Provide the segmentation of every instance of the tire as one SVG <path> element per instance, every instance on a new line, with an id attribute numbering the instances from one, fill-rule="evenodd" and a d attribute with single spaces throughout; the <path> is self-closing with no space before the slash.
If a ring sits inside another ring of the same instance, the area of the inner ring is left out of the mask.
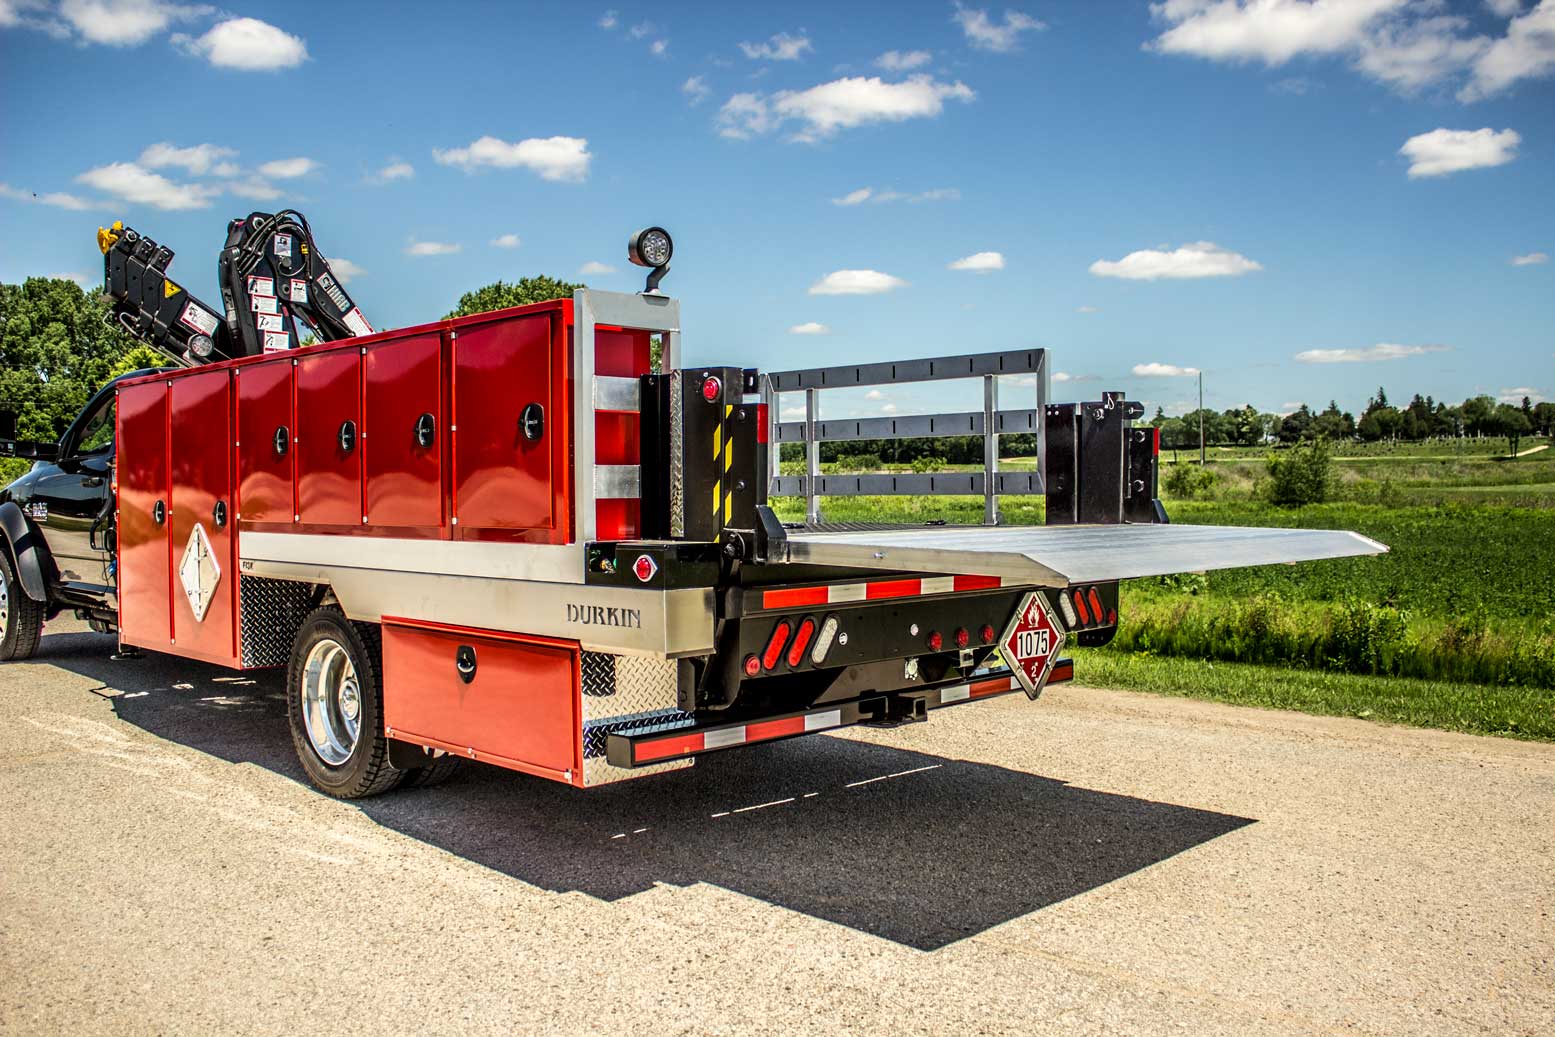
<path id="1" fill-rule="evenodd" d="M 342 799 L 366 798 L 397 787 L 404 774 L 389 765 L 382 719 L 381 634 L 375 625 L 350 622 L 336 607 L 322 607 L 308 614 L 294 642 L 287 678 L 288 715 L 295 751 L 311 782 L 324 793 Z"/>
<path id="2" fill-rule="evenodd" d="M 0 661 L 25 660 L 34 655 L 40 641 L 44 621 L 45 603 L 33 600 L 21 585 L 6 545 L 0 543 Z"/>
<path id="3" fill-rule="evenodd" d="M 448 753 L 436 758 L 430 765 L 413 768 L 403 771 L 399 787 L 403 789 L 435 787 L 446 782 L 460 771 L 460 758 Z"/>

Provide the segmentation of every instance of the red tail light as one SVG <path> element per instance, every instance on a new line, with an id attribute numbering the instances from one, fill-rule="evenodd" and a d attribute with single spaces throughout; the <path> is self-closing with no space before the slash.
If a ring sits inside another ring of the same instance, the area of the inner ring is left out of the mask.
<path id="1" fill-rule="evenodd" d="M 792 629 L 788 620 L 779 622 L 772 635 L 762 657 L 762 663 L 764 668 L 769 671 L 775 667 L 779 661 Z"/>
<path id="2" fill-rule="evenodd" d="M 1103 622 L 1106 614 L 1105 608 L 1102 602 L 1097 588 L 1093 586 L 1088 590 L 1088 597 L 1092 612 L 1095 620 L 1098 624 Z"/>
<path id="3" fill-rule="evenodd" d="M 1084 592 L 1077 590 L 1073 595 L 1073 603 L 1081 625 L 1088 626 L 1091 624 L 1091 620 Z"/>
<path id="4" fill-rule="evenodd" d="M 970 643 L 970 633 L 964 628 L 958 628 L 955 633 L 955 642 L 958 648 L 966 648 Z"/>
<path id="5" fill-rule="evenodd" d="M 981 639 L 984 644 L 991 644 L 996 636 L 995 631 L 991 624 L 984 624 L 980 631 L 980 635 Z"/>
<path id="6" fill-rule="evenodd" d="M 750 654 L 743 660 L 743 668 L 747 677 L 756 677 L 761 671 L 761 661 L 759 657 L 754 654 Z"/>
<path id="7" fill-rule="evenodd" d="M 943 637 L 938 630 L 930 632 L 927 639 L 927 644 L 930 651 L 937 652 L 943 648 Z"/>
<path id="8" fill-rule="evenodd" d="M 705 400 L 710 403 L 717 401 L 722 390 L 722 386 L 720 381 L 717 377 L 709 376 L 703 381 L 701 389 Z"/>
<path id="9" fill-rule="evenodd" d="M 799 626 L 787 655 L 787 662 L 790 668 L 797 668 L 800 663 L 816 629 L 816 624 L 813 618 L 806 617 Z"/>

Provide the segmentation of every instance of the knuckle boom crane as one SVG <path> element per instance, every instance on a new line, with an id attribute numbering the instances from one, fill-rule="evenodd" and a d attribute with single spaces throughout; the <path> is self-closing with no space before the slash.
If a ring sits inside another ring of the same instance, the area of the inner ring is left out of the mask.
<path id="1" fill-rule="evenodd" d="M 370 334 L 374 331 L 316 245 L 304 214 L 290 208 L 274 214 L 259 212 L 229 222 L 226 243 L 217 262 L 223 313 L 199 299 L 168 275 L 175 252 L 120 222 L 98 230 L 98 244 L 104 255 L 106 293 L 113 302 L 113 317 L 128 331 L 183 363 L 199 364 L 292 349 L 299 345 L 299 321 L 323 342 Z"/>

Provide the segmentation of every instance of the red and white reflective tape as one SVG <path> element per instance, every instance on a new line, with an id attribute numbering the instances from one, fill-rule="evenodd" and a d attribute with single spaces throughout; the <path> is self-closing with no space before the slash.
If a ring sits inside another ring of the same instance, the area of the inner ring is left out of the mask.
<path id="1" fill-rule="evenodd" d="M 811 714 L 725 727 L 639 742 L 635 750 L 635 763 L 640 764 L 707 751 L 814 732 L 842 726 L 841 710 L 830 710 Z"/>
<path id="2" fill-rule="evenodd" d="M 1015 677 L 1007 675 L 944 689 L 940 691 L 940 701 L 942 705 L 1000 694 L 1015 690 L 1021 686 Z"/>
<path id="3" fill-rule="evenodd" d="M 917 596 L 945 594 L 1000 588 L 1005 584 L 1001 577 L 974 575 L 950 575 L 932 577 L 853 582 L 810 587 L 778 589 L 763 591 L 760 608 L 767 610 L 819 606 Z"/>

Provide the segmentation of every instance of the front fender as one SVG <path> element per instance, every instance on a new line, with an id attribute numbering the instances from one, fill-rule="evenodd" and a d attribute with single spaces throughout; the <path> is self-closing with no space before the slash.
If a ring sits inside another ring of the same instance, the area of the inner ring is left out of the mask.
<path id="1" fill-rule="evenodd" d="M 10 500 L 0 504 L 0 530 L 9 549 L 23 590 L 31 598 L 39 602 L 47 602 L 48 598 L 44 574 L 50 560 L 47 547 L 18 505 Z"/>

